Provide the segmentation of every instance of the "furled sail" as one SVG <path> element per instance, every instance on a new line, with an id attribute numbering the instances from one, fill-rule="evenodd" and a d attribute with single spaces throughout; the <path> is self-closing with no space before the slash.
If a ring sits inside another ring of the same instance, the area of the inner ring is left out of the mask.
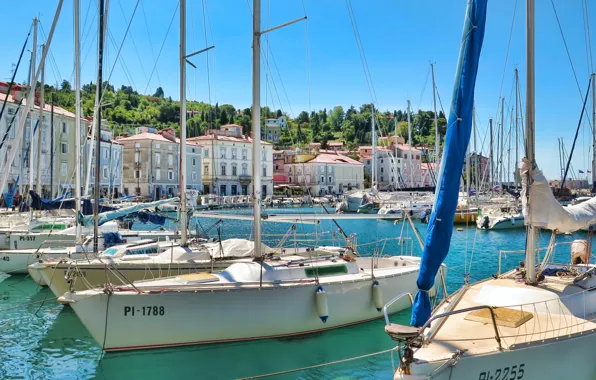
<path id="1" fill-rule="evenodd" d="M 547 180 L 541 171 L 536 167 L 532 169 L 529 161 L 525 157 L 522 161 L 522 180 L 523 188 L 522 192 L 523 210 L 526 224 L 530 224 L 535 227 L 558 231 L 562 233 L 571 233 L 582 229 L 586 229 L 591 225 L 596 224 L 596 197 L 584 202 L 576 205 L 572 205 L 564 207 L 555 199 Z M 530 191 L 531 197 L 531 201 L 529 205 L 525 194 L 527 187 L 528 172 L 530 169 L 533 180 Z"/>
<path id="2" fill-rule="evenodd" d="M 142 203 L 128 207 L 121 208 L 116 210 L 112 211 L 105 212 L 98 215 L 98 224 L 101 225 L 107 222 L 112 220 L 121 218 L 128 215 L 139 211 L 156 207 L 163 204 L 179 201 L 179 198 L 172 198 L 168 199 L 152 202 L 146 203 Z M 80 223 L 84 226 L 93 226 L 93 215 L 87 216 L 79 215 L 79 219 Z"/>
<path id="3" fill-rule="evenodd" d="M 431 314 L 431 304 L 428 292 L 432 287 L 436 276 L 449 250 L 450 241 L 453 230 L 453 225 L 458 199 L 460 180 L 467 148 L 471 136 L 475 85 L 485 28 L 487 0 L 468 0 L 458 64 L 457 68 L 443 156 L 436 191 L 435 207 L 429 219 L 428 229 L 417 284 L 419 290 L 416 296 L 412 312 L 411 325 L 416 326 L 422 326 L 429 318 Z"/>

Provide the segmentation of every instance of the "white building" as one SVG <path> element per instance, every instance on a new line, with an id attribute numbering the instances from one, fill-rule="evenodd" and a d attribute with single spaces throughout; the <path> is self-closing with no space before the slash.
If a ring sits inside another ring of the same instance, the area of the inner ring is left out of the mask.
<path id="1" fill-rule="evenodd" d="M 106 196 L 109 194 L 117 198 L 123 189 L 123 147 L 118 141 L 114 141 L 112 131 L 101 130 L 100 133 L 101 136 L 100 141 L 101 150 L 100 155 L 100 175 L 99 182 L 102 196 Z M 91 158 L 90 189 L 94 186 L 95 180 L 95 145 L 93 151 L 93 157 L 90 157 L 90 145 L 95 143 L 91 138 L 87 138 L 86 153 L 84 157 L 81 161 L 83 165 L 82 174 L 83 178 L 86 178 L 88 164 L 88 160 Z"/>
<path id="2" fill-rule="evenodd" d="M 287 121 L 285 116 L 281 116 L 276 119 L 267 119 L 264 127 L 262 131 L 262 139 L 272 142 L 277 142 L 281 135 L 281 131 L 287 127 Z"/>
<path id="3" fill-rule="evenodd" d="M 207 135 L 189 139 L 189 141 L 197 143 L 203 146 L 202 164 L 203 168 L 202 173 L 203 193 L 221 195 L 250 195 L 252 191 L 252 169 L 253 164 L 252 147 L 252 138 L 242 135 L 242 127 L 237 125 L 226 125 L 217 130 L 209 130 Z M 266 142 L 261 142 L 262 146 L 261 168 L 262 196 L 273 195 L 273 148 L 271 144 Z"/>
<path id="4" fill-rule="evenodd" d="M 364 189 L 364 167 L 362 163 L 343 155 L 328 153 L 320 153 L 315 156 L 311 155 L 298 155 L 296 162 L 292 163 L 286 163 L 284 167 L 285 174 L 287 178 L 287 183 L 303 187 L 306 190 L 313 196 L 332 194 L 338 194 L 355 189 Z"/>
<path id="5" fill-rule="evenodd" d="M 388 147 L 377 147 L 376 152 L 376 181 L 379 189 L 391 189 L 407 187 L 420 187 L 424 186 L 424 182 L 421 157 L 420 151 L 411 147 L 407 144 L 399 144 Z M 364 169 L 367 174 L 372 176 L 372 165 L 373 163 L 371 146 L 360 146 L 358 151 L 360 160 L 364 165 Z M 412 170 L 410 170 L 410 160 L 409 156 L 411 156 L 411 162 Z"/>
<path id="6" fill-rule="evenodd" d="M 28 189 L 29 179 L 29 169 L 33 168 L 33 189 L 41 193 L 42 197 L 51 198 L 59 195 L 62 191 L 73 187 L 76 151 L 74 151 L 75 139 L 75 114 L 54 105 L 53 120 L 53 140 L 51 122 L 52 108 L 49 104 L 45 104 L 43 112 L 43 122 L 35 134 L 33 147 L 30 160 L 28 153 L 31 127 L 35 130 L 35 126 L 38 122 L 40 107 L 34 104 L 28 116 L 22 114 L 26 103 L 24 99 L 20 108 L 18 102 L 25 94 L 27 86 L 15 85 L 7 96 L 8 86 L 7 82 L 0 82 L 0 103 L 7 99 L 5 112 L 0 120 L 0 139 L 4 136 L 10 126 L 8 137 L 0 151 L 0 173 L 4 173 L 10 150 L 16 146 L 17 151 L 13 162 L 9 169 L 9 177 L 7 186 L 0 190 L 2 194 L 15 185 L 18 177 L 18 190 L 21 194 Z M 15 141 L 17 129 L 23 117 L 27 117 L 23 138 L 19 141 Z M 81 134 L 83 137 L 88 125 L 87 120 L 81 120 Z M 38 160 L 40 163 L 40 186 L 35 183 L 37 176 L 36 172 Z M 37 155 L 37 145 L 38 137 L 41 142 L 41 156 L 39 161 Z"/>

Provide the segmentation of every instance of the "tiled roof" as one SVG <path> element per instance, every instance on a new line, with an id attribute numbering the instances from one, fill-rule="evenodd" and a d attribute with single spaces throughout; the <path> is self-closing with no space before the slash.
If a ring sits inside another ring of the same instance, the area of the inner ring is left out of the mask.
<path id="1" fill-rule="evenodd" d="M 165 142 L 170 143 L 174 143 L 173 141 L 167 139 L 159 134 L 146 132 L 138 134 L 127 137 L 122 137 L 117 140 L 121 142 L 133 141 L 150 140 Z M 187 138 L 187 145 L 191 145 L 200 147 L 203 146 L 197 143 L 198 142 L 191 141 Z M 176 137 L 176 143 L 180 143 L 180 139 Z"/>
<path id="2" fill-rule="evenodd" d="M 253 140 L 251 137 L 244 137 L 242 138 L 229 136 L 217 135 L 205 135 L 191 138 L 186 141 L 197 142 L 216 140 L 252 144 Z M 273 145 L 265 141 L 261 141 L 261 145 Z"/>
<path id="3" fill-rule="evenodd" d="M 77 117 L 76 116 L 75 114 L 60 107 L 56 106 L 54 106 L 54 113 L 57 114 L 73 118 Z M 15 104 L 19 103 L 18 102 L 14 100 L 12 96 L 6 94 L 0 93 L 0 101 L 4 101 L 7 97 L 8 95 L 8 99 L 7 102 Z M 47 104 L 44 104 L 44 112 L 51 112 L 51 105 Z M 22 106 L 23 108 L 26 104 L 26 98 L 22 101 Z M 34 109 L 39 110 L 40 106 L 34 105 Z"/>
<path id="4" fill-rule="evenodd" d="M 343 164 L 362 165 L 362 163 L 351 158 L 343 155 L 338 154 L 320 153 L 314 158 L 306 162 L 309 163 L 320 163 L 339 164 Z"/>

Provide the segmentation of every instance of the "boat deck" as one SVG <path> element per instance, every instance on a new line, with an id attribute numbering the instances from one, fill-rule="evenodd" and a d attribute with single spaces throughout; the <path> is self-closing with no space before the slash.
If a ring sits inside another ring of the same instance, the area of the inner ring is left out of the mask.
<path id="1" fill-rule="evenodd" d="M 457 302 L 455 311 L 485 305 L 496 307 L 498 333 L 503 349 L 510 349 L 554 338 L 559 339 L 596 329 L 596 315 L 592 301 L 596 296 L 567 280 L 548 276 L 546 281 L 537 286 L 530 286 L 519 280 L 511 278 L 490 279 L 473 285 L 466 289 Z M 451 358 L 456 350 L 465 350 L 467 354 L 480 354 L 498 351 L 499 345 L 496 339 L 495 329 L 488 309 L 475 310 L 448 316 L 436 332 L 431 342 L 415 353 L 415 359 L 425 361 L 433 361 Z M 449 304 L 445 304 L 437 313 L 444 313 Z M 441 322 L 437 320 L 432 325 L 437 325 Z"/>

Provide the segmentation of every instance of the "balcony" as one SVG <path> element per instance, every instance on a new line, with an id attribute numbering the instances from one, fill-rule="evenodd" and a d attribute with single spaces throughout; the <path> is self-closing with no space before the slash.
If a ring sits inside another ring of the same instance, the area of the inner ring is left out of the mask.
<path id="1" fill-rule="evenodd" d="M 241 184 L 249 184 L 251 181 L 253 176 L 245 174 L 242 174 L 238 176 L 239 180 Z"/>

